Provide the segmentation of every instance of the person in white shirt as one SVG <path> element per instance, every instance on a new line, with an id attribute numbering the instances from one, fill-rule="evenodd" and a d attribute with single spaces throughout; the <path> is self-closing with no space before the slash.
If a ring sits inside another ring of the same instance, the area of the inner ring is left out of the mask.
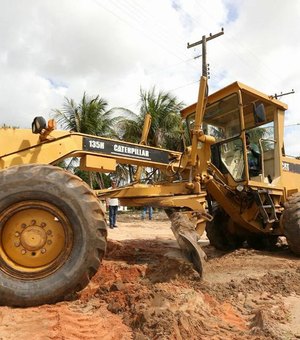
<path id="1" fill-rule="evenodd" d="M 117 228 L 116 222 L 117 218 L 117 214 L 118 210 L 119 202 L 118 198 L 108 198 L 107 203 L 109 210 L 109 226 L 111 229 L 116 228 Z M 117 187 L 117 184 L 115 180 L 112 180 L 111 185 L 111 189 L 113 189 Z"/>

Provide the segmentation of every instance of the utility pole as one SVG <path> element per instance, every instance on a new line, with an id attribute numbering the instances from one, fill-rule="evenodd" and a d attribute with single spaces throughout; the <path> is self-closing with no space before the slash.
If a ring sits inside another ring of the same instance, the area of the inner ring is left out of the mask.
<path id="1" fill-rule="evenodd" d="M 196 46 L 202 44 L 202 75 L 206 77 L 207 77 L 207 70 L 206 53 L 207 55 L 206 48 L 206 42 L 207 42 L 224 34 L 224 29 L 222 28 L 220 32 L 213 35 L 210 33 L 211 34 L 207 37 L 204 35 L 200 41 L 190 44 L 188 42 L 187 47 L 187 48 L 191 48 Z"/>

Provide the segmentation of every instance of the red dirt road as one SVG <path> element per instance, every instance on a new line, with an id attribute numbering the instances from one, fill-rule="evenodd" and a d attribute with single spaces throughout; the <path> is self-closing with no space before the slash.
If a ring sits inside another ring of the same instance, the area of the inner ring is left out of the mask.
<path id="1" fill-rule="evenodd" d="M 0 307 L 0 339 L 136 339 L 141 340 L 152 339 L 300 339 L 300 262 L 284 246 L 273 252 L 256 251 L 245 248 L 226 254 L 217 251 L 208 245 L 203 246 L 209 258 L 206 264 L 204 281 L 199 280 L 199 276 L 181 254 L 170 228 L 170 222 L 161 214 L 156 214 L 153 221 L 140 221 L 139 216 L 119 215 L 119 229 L 109 230 L 109 243 L 107 255 L 100 269 L 87 288 L 71 301 L 67 301 L 56 304 L 24 309 L 16 308 Z"/>

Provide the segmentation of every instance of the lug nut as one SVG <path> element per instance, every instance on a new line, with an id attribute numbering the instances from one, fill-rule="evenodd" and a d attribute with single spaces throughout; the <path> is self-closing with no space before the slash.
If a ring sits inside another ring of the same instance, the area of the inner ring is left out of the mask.
<path id="1" fill-rule="evenodd" d="M 15 247 L 19 247 L 20 246 L 20 242 L 16 242 L 14 243 Z"/>
<path id="2" fill-rule="evenodd" d="M 51 229 L 50 231 L 49 229 L 47 232 L 47 235 L 51 235 L 52 233 Z"/>
<path id="3" fill-rule="evenodd" d="M 46 251 L 46 249 L 44 248 L 43 249 L 42 247 L 41 252 L 43 255 Z"/>
<path id="4" fill-rule="evenodd" d="M 19 237 L 20 235 L 19 231 L 18 233 L 17 231 L 15 234 L 16 237 Z"/>
<path id="5" fill-rule="evenodd" d="M 32 220 L 31 223 L 31 225 L 35 225 L 36 224 L 36 220 Z"/>
<path id="6" fill-rule="evenodd" d="M 26 228 L 26 224 L 24 223 L 22 223 L 21 226 L 22 228 Z"/>
<path id="7" fill-rule="evenodd" d="M 26 250 L 24 249 L 22 249 L 21 254 L 24 255 L 26 254 Z"/>
<path id="8" fill-rule="evenodd" d="M 50 241 L 49 239 L 47 242 L 48 245 L 51 245 L 52 243 L 51 239 Z"/>
<path id="9" fill-rule="evenodd" d="M 42 222 L 44 223 L 41 223 L 41 227 L 43 228 L 46 227 L 46 223 Z"/>

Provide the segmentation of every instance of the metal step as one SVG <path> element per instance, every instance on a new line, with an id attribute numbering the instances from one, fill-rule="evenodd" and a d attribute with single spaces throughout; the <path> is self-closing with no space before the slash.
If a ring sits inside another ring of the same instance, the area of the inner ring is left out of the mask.
<path id="1" fill-rule="evenodd" d="M 278 220 L 274 203 L 267 189 L 260 189 L 256 191 L 254 191 L 254 195 L 255 201 L 259 208 L 260 213 L 262 217 L 264 224 L 277 222 Z"/>

